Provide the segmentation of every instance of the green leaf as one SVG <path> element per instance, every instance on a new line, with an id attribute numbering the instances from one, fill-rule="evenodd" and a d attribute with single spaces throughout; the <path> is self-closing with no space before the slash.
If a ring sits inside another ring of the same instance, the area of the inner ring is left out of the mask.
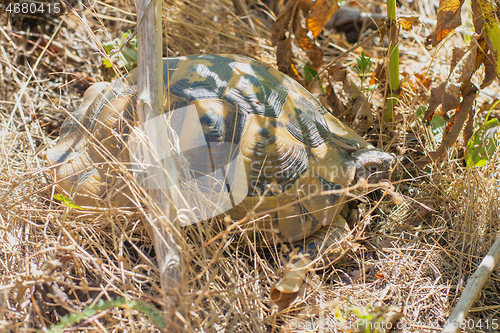
<path id="1" fill-rule="evenodd" d="M 312 82 L 313 79 L 317 76 L 318 72 L 311 66 L 310 62 L 306 62 L 308 63 L 303 67 L 305 78 L 305 79 L 308 84 Z M 320 83 L 319 77 L 317 79 Z"/>
<path id="2" fill-rule="evenodd" d="M 424 114 L 426 110 L 427 109 L 423 106 L 420 106 L 416 111 L 417 118 L 421 118 Z"/>
<path id="3" fill-rule="evenodd" d="M 373 63 L 372 64 L 371 57 L 366 58 L 364 51 L 362 51 L 361 54 L 357 60 L 356 58 L 356 61 L 363 75 L 364 75 L 370 71 Z"/>
<path id="4" fill-rule="evenodd" d="M 111 62 L 107 59 L 104 59 L 103 62 L 103 66 L 104 64 L 105 68 L 111 68 L 112 66 Z"/>
<path id="5" fill-rule="evenodd" d="M 54 195 L 54 198 L 60 201 L 62 205 L 67 207 L 79 209 L 80 210 L 84 210 L 84 209 L 76 204 L 75 203 L 72 199 L 64 195 L 59 194 L 55 194 L 57 195 Z"/>
<path id="6" fill-rule="evenodd" d="M 441 143 L 445 130 L 446 126 L 446 122 L 442 117 L 438 115 L 434 115 L 430 123 L 432 131 L 434 135 L 434 140 L 435 138 L 436 143 Z"/>
<path id="7" fill-rule="evenodd" d="M 357 69 L 355 66 L 353 69 L 357 74 L 361 81 L 361 89 L 364 93 L 365 92 L 375 89 L 375 87 L 366 89 L 363 88 L 367 75 L 370 71 L 372 67 L 372 64 L 371 57 L 366 58 L 364 51 L 362 51 L 360 56 L 356 59 L 357 65 Z"/>
<path id="8" fill-rule="evenodd" d="M 318 77 L 317 78 L 318 72 L 311 66 L 310 62 L 307 62 L 303 69 L 306 81 L 309 85 L 315 77 L 320 84 L 321 90 L 322 88 L 323 93 L 326 93 L 326 89 L 321 85 L 321 81 L 318 75 Z"/>
<path id="9" fill-rule="evenodd" d="M 107 42 L 103 43 L 103 47 L 107 54 L 109 55 L 113 49 L 118 48 L 118 43 L 117 39 L 114 40 L 110 42 Z"/>
<path id="10" fill-rule="evenodd" d="M 73 325 L 79 323 L 79 322 L 95 315 L 101 311 L 111 308 L 117 307 L 134 309 L 142 312 L 152 319 L 158 327 L 163 328 L 166 326 L 161 312 L 149 304 L 143 301 L 128 300 L 123 297 L 120 297 L 115 299 L 105 301 L 101 299 L 91 308 L 87 306 L 79 313 L 72 313 L 62 317 L 59 323 L 53 325 L 49 331 L 49 333 L 62 333 L 68 325 Z"/>
<path id="11" fill-rule="evenodd" d="M 440 143 L 442 141 L 443 135 L 445 131 L 446 126 L 446 122 L 442 117 L 438 115 L 434 115 L 430 123 L 432 132 L 436 143 Z M 416 115 L 419 122 L 423 123 L 423 117 L 427 109 L 426 107 L 420 106 L 416 111 Z"/>
<path id="12" fill-rule="evenodd" d="M 128 42 L 128 44 L 122 48 L 123 43 L 126 42 L 128 37 L 131 33 L 130 29 L 128 32 L 122 33 L 121 39 L 115 39 L 109 42 L 103 43 L 103 47 L 107 54 L 110 56 L 109 59 L 103 59 L 103 65 L 107 68 L 111 68 L 113 63 L 120 69 L 124 69 L 131 70 L 137 66 L 137 36 Z M 115 50 L 119 50 L 121 48 L 120 52 L 112 53 L 114 49 Z"/>
<path id="13" fill-rule="evenodd" d="M 468 143 L 465 152 L 466 164 L 469 169 L 474 166 L 478 167 L 486 165 L 491 156 L 492 156 L 500 145 L 500 128 L 498 119 L 492 119 L 488 121 L 473 134 Z"/>

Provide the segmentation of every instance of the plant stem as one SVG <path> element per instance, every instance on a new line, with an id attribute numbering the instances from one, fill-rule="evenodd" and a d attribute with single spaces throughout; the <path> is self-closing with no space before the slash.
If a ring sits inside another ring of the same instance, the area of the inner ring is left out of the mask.
<path id="1" fill-rule="evenodd" d="M 386 102 L 387 106 L 386 113 L 384 116 L 384 121 L 390 121 L 394 119 L 394 106 L 398 103 L 399 77 L 399 60 L 398 37 L 398 29 L 396 23 L 396 0 L 387 0 L 387 15 L 390 29 L 389 32 L 389 46 L 388 50 L 389 62 L 388 70 L 389 78 L 389 91 Z"/>
<path id="2" fill-rule="evenodd" d="M 147 227 L 153 239 L 158 265 L 164 304 L 163 306 L 168 332 L 180 332 L 182 327 L 176 315 L 180 310 L 179 303 L 180 274 L 182 267 L 180 252 L 177 246 L 179 242 L 177 235 L 179 230 L 176 208 L 179 202 L 178 193 L 174 190 L 169 190 L 168 184 L 178 184 L 179 173 L 173 159 L 166 157 L 164 166 L 161 157 L 163 152 L 170 152 L 172 147 L 168 133 L 172 133 L 163 112 L 164 102 L 163 64 L 162 53 L 162 0 L 137 0 L 136 4 L 138 21 L 138 74 L 137 95 L 137 111 L 139 122 L 143 131 L 147 136 L 145 143 L 149 153 L 144 156 L 144 164 L 155 166 L 149 175 L 163 189 L 148 188 L 148 193 L 151 201 L 148 205 Z"/>

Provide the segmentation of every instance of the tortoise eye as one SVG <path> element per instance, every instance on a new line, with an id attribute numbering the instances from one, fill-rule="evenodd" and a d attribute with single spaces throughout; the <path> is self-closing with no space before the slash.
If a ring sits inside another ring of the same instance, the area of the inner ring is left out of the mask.
<path id="1" fill-rule="evenodd" d="M 379 166 L 376 164 L 371 164 L 368 169 L 369 169 L 370 173 L 374 173 L 379 171 Z"/>

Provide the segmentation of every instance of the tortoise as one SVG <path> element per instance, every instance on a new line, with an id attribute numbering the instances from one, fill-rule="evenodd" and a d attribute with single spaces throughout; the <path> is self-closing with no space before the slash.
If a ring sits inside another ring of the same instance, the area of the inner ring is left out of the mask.
<path id="1" fill-rule="evenodd" d="M 191 167 L 200 173 L 213 171 L 213 155 L 225 151 L 223 143 L 230 143 L 236 147 L 242 159 L 246 176 L 246 197 L 225 212 L 234 220 L 243 219 L 250 210 L 256 214 L 267 213 L 246 226 L 260 231 L 260 242 L 274 240 L 289 242 L 300 240 L 333 222 L 341 211 L 345 200 L 345 194 L 341 190 L 352 184 L 356 179 L 365 178 L 370 182 L 376 182 L 387 176 L 396 160 L 394 156 L 374 147 L 328 112 L 319 101 L 297 82 L 272 67 L 241 55 L 195 55 L 164 59 L 163 71 L 166 96 L 164 106 L 165 112 L 194 106 L 208 149 L 194 150 L 188 158 Z M 127 188 L 119 185 L 117 172 L 108 165 L 111 160 L 125 161 L 131 157 L 123 136 L 130 134 L 130 128 L 137 125 L 135 86 L 137 71 L 111 84 L 96 84 L 87 90 L 82 106 L 65 121 L 61 129 L 59 142 L 47 152 L 48 161 L 54 166 L 59 185 L 80 205 L 97 205 L 104 200 L 117 205 L 127 201 Z M 184 134 L 190 135 L 189 130 L 184 130 Z M 330 194 L 321 195 L 324 190 Z"/>

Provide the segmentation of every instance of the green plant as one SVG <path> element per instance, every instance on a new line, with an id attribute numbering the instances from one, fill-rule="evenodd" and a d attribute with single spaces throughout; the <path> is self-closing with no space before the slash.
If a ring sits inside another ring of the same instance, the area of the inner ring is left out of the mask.
<path id="1" fill-rule="evenodd" d="M 442 141 L 445 131 L 447 123 L 446 122 L 443 117 L 434 114 L 430 122 L 430 125 L 433 136 L 434 141 L 439 145 Z M 419 121 L 424 121 L 421 119 L 425 113 L 426 109 L 426 108 L 421 106 L 416 110 L 417 118 L 421 120 Z"/>
<path id="2" fill-rule="evenodd" d="M 85 319 L 93 316 L 102 311 L 116 307 L 127 309 L 134 309 L 145 314 L 155 322 L 155 324 L 161 328 L 165 327 L 164 319 L 161 312 L 143 301 L 129 300 L 123 297 L 105 301 L 101 299 L 92 307 L 87 306 L 79 313 L 73 313 L 63 316 L 59 322 L 60 323 L 55 324 L 50 328 L 49 333 L 61 333 L 65 331 L 66 326 L 76 324 Z"/>
<path id="3" fill-rule="evenodd" d="M 83 208 L 78 205 L 70 198 L 64 195 L 60 194 L 56 194 L 55 196 L 54 194 L 54 199 L 60 201 L 61 205 L 64 206 L 64 210 L 63 215 L 61 220 L 64 221 L 66 220 L 68 213 L 69 212 L 71 208 L 79 209 L 80 210 L 84 210 Z"/>
<path id="4" fill-rule="evenodd" d="M 53 197 L 57 200 L 61 202 L 61 206 L 62 205 L 69 208 L 74 208 L 82 210 L 84 209 L 78 205 L 70 198 L 64 195 L 60 194 L 57 194 Z"/>
<path id="5" fill-rule="evenodd" d="M 364 82 L 370 72 L 373 65 L 373 63 L 371 59 L 371 57 L 366 57 L 364 51 L 362 51 L 361 54 L 357 60 L 356 58 L 357 65 L 357 69 L 355 66 L 354 70 L 357 74 L 361 81 L 361 89 L 364 93 L 365 92 L 373 89 L 370 88 L 363 89 L 364 84 Z"/>
<path id="6" fill-rule="evenodd" d="M 477 167 L 486 165 L 491 157 L 500 146 L 500 128 L 498 119 L 494 119 L 488 120 L 488 116 L 483 126 L 476 130 L 472 137 L 469 140 L 465 152 L 465 156 L 467 168 Z"/>
<path id="7" fill-rule="evenodd" d="M 120 69 L 124 69 L 131 70 L 137 66 L 137 36 L 131 39 L 129 37 L 132 33 L 130 30 L 124 33 L 123 32 L 121 39 L 117 38 L 112 41 L 104 43 L 103 44 L 104 49 L 109 56 L 109 61 L 108 58 L 103 60 L 103 64 L 105 68 L 112 68 L 112 62 Z"/>
<path id="8" fill-rule="evenodd" d="M 312 66 L 310 62 L 307 62 L 305 66 L 303 68 L 305 80 L 308 85 L 310 85 L 312 81 L 313 81 L 315 77 L 320 86 L 323 92 L 326 93 L 326 90 L 321 83 L 318 73 Z"/>
<path id="9" fill-rule="evenodd" d="M 382 325 L 383 317 L 372 311 L 371 310 L 369 305 L 366 306 L 366 311 L 357 309 L 358 308 L 352 308 L 352 310 L 358 318 L 357 327 L 358 332 L 367 333 L 378 333 L 380 328 L 384 325 Z"/>
<path id="10" fill-rule="evenodd" d="M 442 117 L 438 115 L 434 115 L 431 120 L 430 123 L 435 142 L 439 144 L 442 142 L 446 127 L 446 121 Z"/>

